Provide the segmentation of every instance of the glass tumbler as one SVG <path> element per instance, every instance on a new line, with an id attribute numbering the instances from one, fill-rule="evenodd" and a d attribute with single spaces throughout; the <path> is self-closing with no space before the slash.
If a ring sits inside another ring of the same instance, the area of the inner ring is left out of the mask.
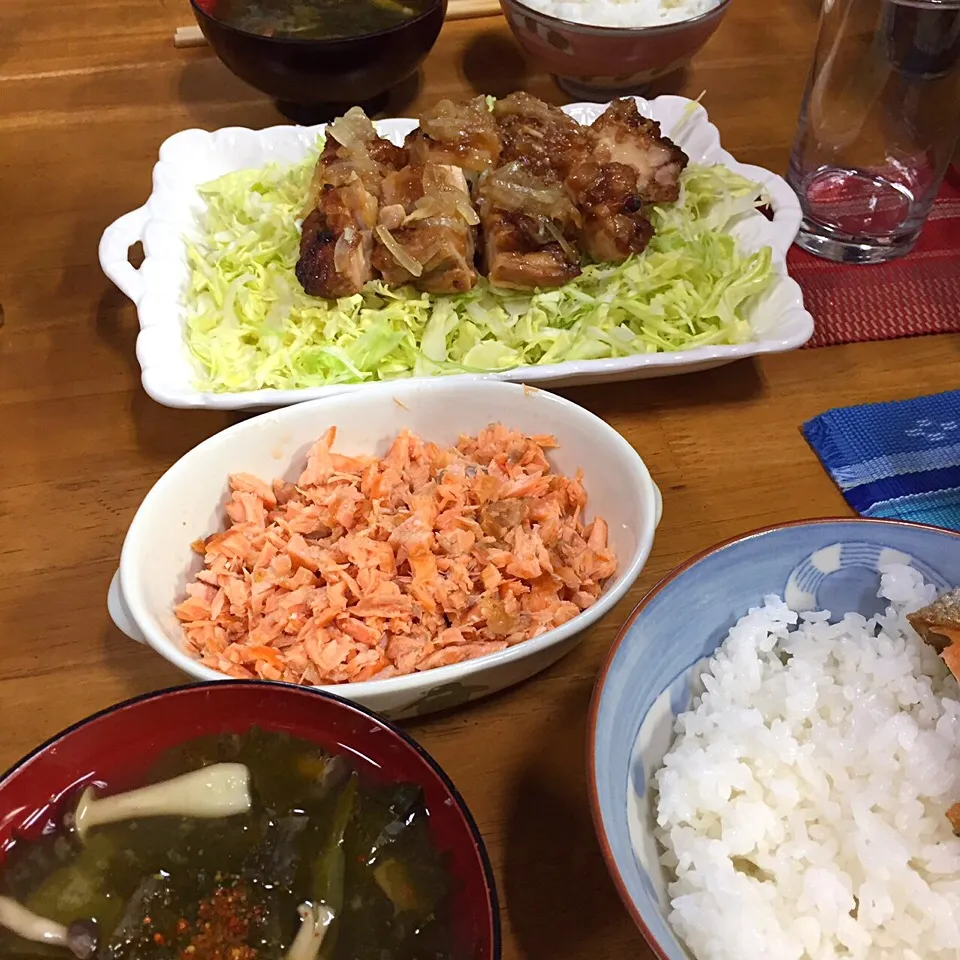
<path id="1" fill-rule="evenodd" d="M 788 180 L 800 198 L 804 216 L 797 242 L 805 250 L 833 260 L 866 263 L 882 262 L 907 253 L 913 247 L 926 220 L 960 133 L 960 0 L 823 0 L 818 40 L 791 153 Z"/>

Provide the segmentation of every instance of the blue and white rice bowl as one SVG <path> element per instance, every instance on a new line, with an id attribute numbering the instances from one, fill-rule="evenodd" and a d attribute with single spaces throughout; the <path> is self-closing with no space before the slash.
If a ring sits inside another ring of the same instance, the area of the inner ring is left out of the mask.
<path id="1" fill-rule="evenodd" d="M 838 891 L 838 904 L 849 894 L 850 909 L 840 909 L 841 931 L 815 930 L 802 919 L 791 942 L 776 938 L 762 912 L 752 910 L 749 896 L 728 898 L 725 912 L 716 910 L 718 901 L 692 895 L 686 904 L 671 903 L 671 895 L 690 894 L 690 883 L 676 883 L 674 853 L 665 853 L 663 822 L 676 813 L 677 792 L 661 806 L 657 775 L 676 740 L 677 717 L 692 707 L 705 667 L 738 621 L 770 596 L 783 597 L 794 611 L 832 611 L 829 622 L 811 624 L 820 633 L 847 614 L 882 617 L 887 601 L 877 597 L 883 569 L 888 597 L 905 600 L 922 578 L 927 587 L 914 590 L 907 612 L 960 581 L 960 534 L 902 522 L 856 519 L 799 522 L 765 529 L 719 545 L 684 564 L 652 590 L 624 625 L 600 673 L 591 707 L 588 745 L 592 811 L 604 856 L 624 903 L 660 960 L 685 960 L 695 954 L 673 927 L 683 927 L 683 910 L 695 904 L 703 920 L 697 957 L 833 958 L 837 939 L 861 940 L 842 956 L 869 958 L 960 957 L 952 938 L 960 935 L 954 901 L 960 901 L 960 838 L 953 838 L 944 811 L 960 799 L 960 708 L 956 684 L 932 650 L 921 644 L 900 614 L 878 621 L 848 620 L 879 655 L 911 660 L 916 677 L 897 677 L 920 691 L 905 709 L 929 713 L 918 734 L 907 722 L 877 764 L 926 749 L 932 741 L 945 758 L 939 771 L 931 761 L 923 775 L 945 793 L 944 801 L 916 808 L 916 823 L 902 824 L 906 835 L 929 838 L 922 856 L 943 875 L 923 884 L 908 877 L 931 920 L 916 921 L 915 910 L 878 885 Z M 671 776 L 686 763 L 692 804 L 704 795 L 710 771 L 688 766 L 696 756 L 685 743 L 671 758 Z M 852 687 L 839 689 L 857 710 L 872 681 L 866 655 Z M 861 942 L 865 920 L 843 924 L 843 916 L 857 918 L 859 910 L 884 919 L 870 943 Z M 769 898 L 782 896 L 781 875 L 753 877 Z M 735 728 L 737 717 L 716 707 L 722 696 L 712 694 L 704 710 Z M 872 735 L 843 746 L 852 757 L 873 750 Z M 790 904 L 791 924 L 812 910 L 798 899 Z M 835 877 L 843 875 L 838 858 L 831 856 L 824 840 L 825 862 Z M 736 951 L 724 947 L 724 927 L 736 934 Z M 738 858 L 730 845 L 717 855 L 729 864 Z M 755 686 L 759 713 L 769 690 Z M 789 828 L 786 803 L 773 813 Z M 915 796 L 897 796 L 904 809 L 918 802 Z M 834 790 L 823 765 L 813 772 Z M 903 874 L 920 875 L 907 859 Z M 825 875 L 816 889 L 830 896 Z M 873 849 L 881 864 L 890 851 Z M 730 669 L 730 658 L 710 669 Z"/>

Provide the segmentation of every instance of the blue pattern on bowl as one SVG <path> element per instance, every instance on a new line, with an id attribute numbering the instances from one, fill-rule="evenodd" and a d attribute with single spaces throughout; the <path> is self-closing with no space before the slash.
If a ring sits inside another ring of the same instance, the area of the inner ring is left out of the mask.
<path id="1" fill-rule="evenodd" d="M 648 789 L 670 743 L 675 716 L 690 706 L 705 661 L 724 638 L 732 625 L 768 594 L 784 595 L 796 609 L 831 609 L 836 617 L 855 610 L 869 617 L 880 609 L 878 567 L 889 562 L 908 562 L 941 588 L 960 583 L 960 535 L 908 524 L 859 518 L 782 526 L 752 534 L 718 548 L 666 580 L 651 593 L 619 634 L 594 695 L 592 736 L 595 820 L 610 868 L 626 902 L 657 955 L 665 960 L 686 960 L 690 957 L 667 923 L 666 879 L 652 834 L 653 814 Z"/>

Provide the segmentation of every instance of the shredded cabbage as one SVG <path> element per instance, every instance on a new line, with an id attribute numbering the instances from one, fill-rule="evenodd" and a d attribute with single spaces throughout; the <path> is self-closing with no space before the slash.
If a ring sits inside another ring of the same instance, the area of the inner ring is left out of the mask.
<path id="1" fill-rule="evenodd" d="M 467 295 L 437 296 L 371 282 L 362 294 L 331 302 L 307 296 L 293 274 L 299 251 L 298 220 L 317 154 L 295 167 L 269 166 L 230 174 L 199 188 L 207 207 L 199 216 L 199 237 L 186 243 L 191 275 L 187 296 L 186 343 L 200 370 L 199 388 L 219 392 L 282 389 L 451 373 L 496 371 L 520 366 L 688 349 L 699 345 L 741 343 L 754 338 L 746 316 L 750 302 L 774 279 L 769 248 L 745 254 L 728 231 L 734 222 L 763 202 L 763 189 L 721 166 L 691 166 L 682 174 L 680 201 L 650 211 L 657 232 L 646 251 L 619 265 L 587 264 L 581 277 L 559 289 L 528 294 L 491 287 L 485 278 Z"/>

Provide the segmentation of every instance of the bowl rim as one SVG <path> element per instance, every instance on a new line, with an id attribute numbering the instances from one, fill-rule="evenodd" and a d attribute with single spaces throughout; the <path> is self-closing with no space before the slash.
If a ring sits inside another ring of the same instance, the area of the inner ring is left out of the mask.
<path id="1" fill-rule="evenodd" d="M 667 586 L 701 561 L 737 543 L 785 529 L 839 523 L 863 523 L 883 527 L 896 527 L 922 530 L 948 535 L 960 542 L 960 532 L 921 523 L 893 519 L 865 517 L 857 515 L 800 519 L 762 526 L 728 538 L 695 553 L 666 574 L 647 592 L 622 624 L 606 653 L 597 674 L 588 710 L 587 723 L 587 777 L 590 811 L 602 855 L 620 898 L 651 950 L 659 960 L 671 960 L 665 950 L 650 930 L 629 893 L 620 872 L 605 828 L 600 805 L 595 769 L 597 753 L 596 746 L 596 730 L 601 697 L 607 676 L 617 651 L 635 622 L 649 603 Z"/>
<path id="2" fill-rule="evenodd" d="M 282 696 L 315 696 L 331 701 L 340 708 L 358 714 L 391 732 L 420 757 L 438 778 L 454 801 L 466 825 L 478 855 L 487 892 L 488 916 L 491 938 L 491 960 L 500 960 L 502 952 L 501 908 L 493 870 L 482 834 L 464 798 L 450 777 L 433 756 L 410 734 L 396 724 L 372 710 L 328 691 L 311 687 L 300 687 L 261 680 L 235 680 L 233 684 L 244 688 L 261 689 L 278 692 Z M 148 692 L 111 704 L 68 725 L 28 752 L 0 775 L 0 793 L 11 778 L 29 765 L 38 757 L 78 730 L 106 716 L 151 701 L 173 696 L 197 694 L 207 691 L 226 689 L 217 680 L 197 683 L 187 683 Z"/>
<path id="3" fill-rule="evenodd" d="M 523 14 L 541 18 L 550 24 L 576 32 L 594 34 L 608 37 L 634 35 L 661 35 L 694 25 L 700 25 L 707 22 L 712 18 L 719 18 L 730 4 L 732 0 L 721 0 L 714 6 L 693 18 L 667 23 L 636 27 L 590 24 L 564 19 L 537 9 L 520 0 L 499 0 L 505 13 L 509 6 L 516 6 Z"/>
<path id="4" fill-rule="evenodd" d="M 322 38 L 268 36 L 251 32 L 219 18 L 203 9 L 196 0 L 189 0 L 194 14 L 202 30 L 205 23 L 212 23 L 217 28 L 222 28 L 238 36 L 266 42 L 278 48 L 288 46 L 306 48 L 312 45 L 343 46 L 373 39 L 386 38 L 393 34 L 406 29 L 435 14 L 438 7 L 445 11 L 447 0 L 432 0 L 430 7 L 418 16 L 394 26 L 372 32 L 350 36 Z M 725 3 L 730 0 L 720 0 Z"/>
<path id="5" fill-rule="evenodd" d="M 523 384 L 491 379 L 455 381 L 441 378 L 424 382 L 400 381 L 373 384 L 361 394 L 343 393 L 290 405 L 247 418 L 210 436 L 184 454 L 159 477 L 144 496 L 125 534 L 119 565 L 121 589 L 133 620 L 155 652 L 190 676 L 216 682 L 237 681 L 194 660 L 176 644 L 178 640 L 161 627 L 147 611 L 136 554 L 142 550 L 147 537 L 142 531 L 152 514 L 151 502 L 167 485 L 176 484 L 187 463 L 203 450 L 217 447 L 263 419 L 274 418 L 276 432 L 282 432 L 284 420 L 323 412 L 326 407 L 339 408 L 361 402 L 375 404 L 385 395 L 401 402 L 407 395 L 428 394 L 432 403 L 442 403 L 447 393 L 455 403 L 460 392 L 486 391 L 521 396 L 539 395 L 603 433 L 622 456 L 618 469 L 631 481 L 631 492 L 643 501 L 642 524 L 634 554 L 619 560 L 616 584 L 603 591 L 595 603 L 565 623 L 504 650 L 420 672 L 347 684 L 329 684 L 309 689 L 331 692 L 341 688 L 350 690 L 351 696 L 362 697 L 381 693 L 414 694 L 425 683 L 435 687 L 448 682 L 464 682 L 485 670 L 523 659 L 581 633 L 612 609 L 633 585 L 647 561 L 656 537 L 661 497 L 644 460 L 631 443 L 610 424 L 586 408 L 554 392 Z"/>

